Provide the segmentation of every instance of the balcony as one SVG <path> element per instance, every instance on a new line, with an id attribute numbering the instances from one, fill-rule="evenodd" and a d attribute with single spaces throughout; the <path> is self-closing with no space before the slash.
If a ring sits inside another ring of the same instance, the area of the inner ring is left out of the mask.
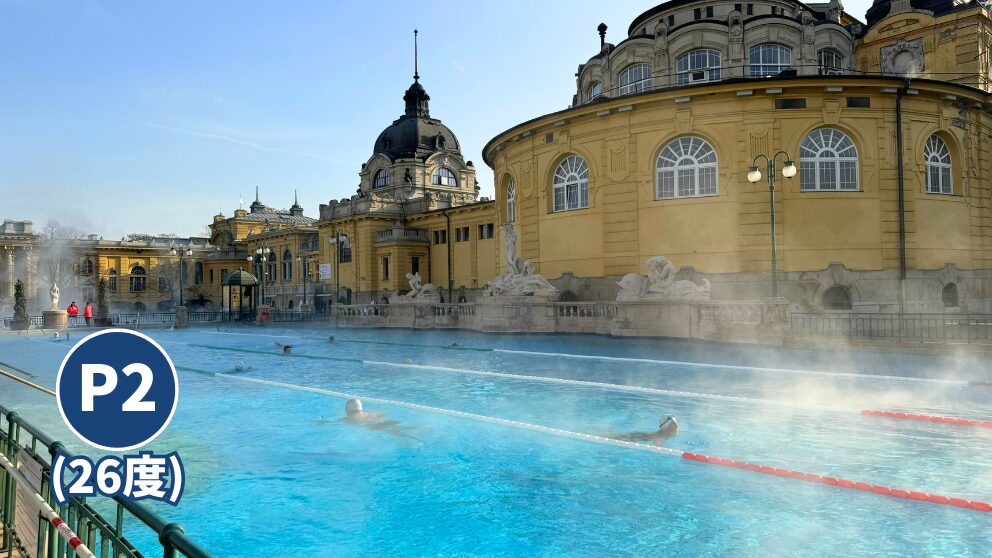
<path id="1" fill-rule="evenodd" d="M 392 227 L 394 228 L 380 230 L 376 232 L 376 244 L 393 243 L 428 243 L 428 231 L 424 229 L 413 229 L 401 227 Z"/>

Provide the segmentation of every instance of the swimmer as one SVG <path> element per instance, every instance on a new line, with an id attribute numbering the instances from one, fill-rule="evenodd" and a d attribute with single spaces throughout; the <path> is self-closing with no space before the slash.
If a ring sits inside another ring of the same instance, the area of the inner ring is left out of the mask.
<path id="1" fill-rule="evenodd" d="M 403 364 L 412 364 L 415 362 L 411 359 L 409 358 L 405 358 L 407 359 L 404 359 Z"/>
<path id="2" fill-rule="evenodd" d="M 345 409 L 345 416 L 342 420 L 349 423 L 359 425 L 372 430 L 381 430 L 397 436 L 419 441 L 421 440 L 410 434 L 408 429 L 395 420 L 387 420 L 384 414 L 364 411 L 361 401 L 357 399 L 350 399 L 346 402 Z M 323 423 L 325 422 L 322 418 L 318 423 Z"/>
<path id="3" fill-rule="evenodd" d="M 659 429 L 655 432 L 634 432 L 620 436 L 619 438 L 627 441 L 652 442 L 657 446 L 661 446 L 663 442 L 677 433 L 678 429 L 678 424 L 674 415 L 668 415 L 660 419 Z"/>
<path id="4" fill-rule="evenodd" d="M 334 343 L 335 341 L 335 337 L 333 336 L 329 336 L 328 341 L 330 343 Z"/>
<path id="5" fill-rule="evenodd" d="M 458 348 L 461 346 L 456 342 L 452 342 L 450 346 L 452 348 Z"/>
<path id="6" fill-rule="evenodd" d="M 244 360 L 240 360 L 235 363 L 234 371 L 239 372 L 243 372 L 253 370 L 253 367 L 247 366 Z"/>
<path id="7" fill-rule="evenodd" d="M 285 354 L 290 354 L 292 350 L 292 346 L 283 344 L 279 341 L 275 342 L 275 346 L 278 348 L 282 348 L 282 352 Z"/>

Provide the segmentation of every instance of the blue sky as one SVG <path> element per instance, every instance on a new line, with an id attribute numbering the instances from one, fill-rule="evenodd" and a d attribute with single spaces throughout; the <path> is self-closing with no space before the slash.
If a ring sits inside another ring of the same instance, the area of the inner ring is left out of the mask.
<path id="1" fill-rule="evenodd" d="M 420 29 L 421 81 L 431 95 L 431 113 L 451 127 L 461 141 L 463 154 L 476 164 L 483 195 L 493 195 L 492 174 L 482 160 L 481 149 L 490 138 L 515 124 L 566 107 L 574 91 L 574 70 L 598 50 L 597 24 L 608 23 L 607 41 L 620 42 L 632 18 L 655 4 L 651 2 L 549 1 L 462 2 L 447 0 L 424 2 L 129 2 L 0 0 L 0 61 L 0 218 L 30 219 L 40 226 L 51 217 L 112 239 L 129 232 L 199 234 L 219 209 L 229 216 L 242 196 L 250 202 L 258 185 L 263 203 L 284 208 L 292 203 L 295 188 L 308 215 L 316 216 L 318 204 L 354 194 L 361 164 L 369 159 L 376 135 L 403 112 L 402 94 L 413 80 L 412 28 Z M 862 18 L 870 2 L 847 3 L 847 11 Z"/>

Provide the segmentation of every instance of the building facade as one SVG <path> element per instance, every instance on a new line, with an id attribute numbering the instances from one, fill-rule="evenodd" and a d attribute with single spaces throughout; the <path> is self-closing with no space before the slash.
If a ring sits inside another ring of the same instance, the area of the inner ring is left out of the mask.
<path id="1" fill-rule="evenodd" d="M 839 3 L 812 5 L 796 2 L 712 3 L 675 0 L 648 10 L 632 23 L 627 38 L 616 46 L 606 43 L 602 25 L 600 52 L 579 68 L 573 107 L 515 126 L 488 142 L 483 157 L 495 171 L 498 222 L 514 222 L 523 255 L 547 278 L 567 277 L 582 299 L 608 299 L 616 293 L 615 279 L 627 273 L 645 273 L 644 261 L 659 254 L 670 258 L 688 279 L 698 275 L 711 280 L 715 300 L 753 300 L 769 295 L 771 210 L 765 158 L 778 154 L 774 203 L 778 268 L 784 295 L 800 309 L 990 310 L 992 254 L 992 171 L 988 49 L 992 36 L 988 9 L 978 4 L 917 6 L 904 1 L 875 5 L 866 26 L 841 11 Z M 794 161 L 799 175 L 790 180 L 780 174 L 786 160 Z M 746 177 L 756 164 L 763 178 L 752 185 Z"/>

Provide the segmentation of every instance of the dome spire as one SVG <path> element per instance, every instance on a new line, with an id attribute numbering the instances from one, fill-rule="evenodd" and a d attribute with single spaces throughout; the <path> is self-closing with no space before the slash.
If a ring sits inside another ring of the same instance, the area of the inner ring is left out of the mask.
<path id="1" fill-rule="evenodd" d="M 414 83 L 409 87 L 404 96 L 405 106 L 405 115 L 409 117 L 420 117 L 429 118 L 429 102 L 430 98 L 423 86 L 419 82 L 419 71 L 418 30 L 414 29 L 415 63 Z"/>
<path id="2" fill-rule="evenodd" d="M 418 34 L 418 30 L 414 29 L 415 65 L 415 69 L 414 78 L 415 82 L 419 80 L 419 67 L 418 44 L 417 38 Z"/>

